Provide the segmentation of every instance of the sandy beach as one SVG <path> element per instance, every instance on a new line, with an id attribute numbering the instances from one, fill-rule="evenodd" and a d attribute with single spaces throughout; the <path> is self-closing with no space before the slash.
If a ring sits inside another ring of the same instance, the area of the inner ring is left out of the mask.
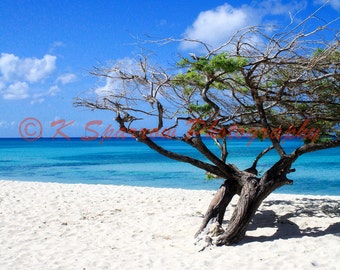
<path id="1" fill-rule="evenodd" d="M 340 269 L 340 212 L 339 207 L 340 197 L 291 195 L 273 194 L 265 200 L 252 223 L 244 240 L 236 246 L 209 247 L 200 252 L 200 244 L 195 244 L 194 235 L 199 226 L 205 211 L 215 191 L 195 191 L 175 189 L 164 189 L 118 186 L 44 183 L 19 182 L 1 180 L 0 185 L 0 269 L 129 269 L 297 269 Z M 230 215 L 232 209 L 228 208 L 226 218 Z"/>

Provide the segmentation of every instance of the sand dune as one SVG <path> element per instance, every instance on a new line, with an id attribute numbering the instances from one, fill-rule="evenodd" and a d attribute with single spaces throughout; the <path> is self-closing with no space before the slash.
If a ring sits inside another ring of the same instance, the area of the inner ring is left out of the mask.
<path id="1" fill-rule="evenodd" d="M 273 194 L 262 205 L 250 227 L 246 237 L 240 244 L 235 246 L 215 247 L 211 246 L 199 253 L 201 243 L 196 245 L 193 236 L 198 228 L 214 192 L 117 186 L 18 182 L 12 181 L 0 181 L 0 269 L 161 269 L 340 269 L 340 222 L 339 197 L 303 196 Z M 232 210 L 228 209 L 226 219 Z"/>

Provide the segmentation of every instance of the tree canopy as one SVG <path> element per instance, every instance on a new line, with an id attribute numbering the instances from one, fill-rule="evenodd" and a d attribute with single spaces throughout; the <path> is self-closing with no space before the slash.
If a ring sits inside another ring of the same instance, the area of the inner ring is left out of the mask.
<path id="1" fill-rule="evenodd" d="M 186 42 L 197 42 L 203 46 L 199 53 L 181 57 L 174 67 L 166 69 L 153 64 L 145 54 L 134 60 L 131 67 L 118 62 L 112 67 L 96 67 L 91 74 L 111 79 L 114 87 L 100 92 L 93 98 L 77 98 L 75 105 L 95 109 L 110 110 L 116 113 L 116 120 L 121 130 L 135 137 L 140 141 L 164 156 L 180 161 L 189 163 L 212 174 L 226 179 L 209 208 L 199 233 L 213 216 L 217 215 L 220 225 L 226 208 L 234 194 L 240 194 L 240 199 L 229 227 L 217 241 L 218 245 L 238 242 L 243 237 L 247 226 L 252 216 L 263 199 L 274 190 L 283 185 L 293 183 L 286 175 L 293 171 L 292 165 L 298 157 L 309 152 L 339 146 L 340 98 L 340 68 L 339 31 L 331 28 L 332 22 L 318 25 L 312 28 L 312 15 L 297 25 L 293 24 L 281 31 L 273 32 L 264 27 L 250 27 L 239 31 L 218 48 L 212 49 L 206 44 L 196 40 Z M 228 163 L 227 143 L 229 136 L 236 132 L 250 135 L 261 140 L 266 139 L 270 140 L 271 146 L 258 155 L 250 168 L 242 171 L 234 164 Z M 189 144 L 203 154 L 208 161 L 178 153 L 165 149 L 152 139 L 152 134 L 160 134 L 170 139 Z M 257 176 L 256 164 L 259 158 L 271 149 L 275 149 L 280 157 L 261 177 Z M 283 135 L 295 135 L 303 138 L 304 144 L 288 154 L 282 145 Z M 221 152 L 218 156 L 202 140 L 202 135 L 212 137 Z M 182 124 L 190 125 L 188 131 L 181 135 L 173 131 Z M 148 127 L 150 118 L 156 119 L 156 126 Z M 133 125 L 141 121 L 146 124 L 142 129 Z M 166 43 L 173 41 L 169 39 L 162 42 Z"/>
<path id="2" fill-rule="evenodd" d="M 337 137 L 340 118 L 340 108 L 339 104 L 340 90 L 339 64 L 340 58 L 338 31 L 329 31 L 327 23 L 308 31 L 304 31 L 309 18 L 281 33 L 268 34 L 265 28 L 251 27 L 238 32 L 219 48 L 210 50 L 207 44 L 202 44 L 205 51 L 198 56 L 192 54 L 188 57 L 182 57 L 176 64 L 176 68 L 168 71 L 149 62 L 148 55 L 142 55 L 132 63 L 132 67 L 120 62 L 109 68 L 101 67 L 94 68 L 93 75 L 110 78 L 119 89 L 107 89 L 92 99 L 78 98 L 74 104 L 95 109 L 110 110 L 116 112 L 116 119 L 122 130 L 138 138 L 157 133 L 172 139 L 189 141 L 189 137 L 205 133 L 217 141 L 222 140 L 234 130 L 242 131 L 260 139 L 269 138 L 280 156 L 286 155 L 280 144 L 280 139 L 284 134 L 299 135 L 304 138 L 306 143 L 326 142 L 331 138 Z M 174 131 L 181 124 L 190 125 L 187 133 L 181 136 Z M 318 33 L 327 31 L 333 36 L 327 40 L 320 40 Z M 139 121 L 145 121 L 145 129 L 136 129 L 133 124 Z M 157 119 L 157 126 L 147 127 L 151 117 Z M 305 132 L 295 133 L 303 126 Z"/>

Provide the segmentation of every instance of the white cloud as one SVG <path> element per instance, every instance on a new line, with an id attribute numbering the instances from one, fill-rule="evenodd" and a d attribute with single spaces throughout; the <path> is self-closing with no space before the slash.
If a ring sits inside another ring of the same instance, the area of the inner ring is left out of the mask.
<path id="1" fill-rule="evenodd" d="M 45 101 L 45 97 L 51 96 L 55 96 L 57 93 L 61 91 L 59 87 L 56 85 L 54 85 L 50 87 L 48 91 L 39 93 L 37 93 L 33 95 L 32 96 L 31 104 L 39 103 L 43 103 Z"/>
<path id="2" fill-rule="evenodd" d="M 42 58 L 20 58 L 14 54 L 2 53 L 0 57 L 0 88 L 3 98 L 9 100 L 24 99 L 30 97 L 29 92 L 30 84 L 37 83 L 42 83 L 45 79 L 49 77 L 56 68 L 56 56 L 54 56 L 47 54 Z"/>
<path id="3" fill-rule="evenodd" d="M 7 127 L 7 121 L 1 120 L 0 121 L 0 128 L 4 128 Z"/>
<path id="4" fill-rule="evenodd" d="M 33 98 L 30 103 L 30 104 L 34 105 L 32 104 L 40 104 L 44 102 L 46 100 L 42 97 L 38 98 L 34 97 Z"/>
<path id="5" fill-rule="evenodd" d="M 2 53 L 0 59 L 0 71 L 2 75 L 3 76 L 1 76 L 4 81 L 10 81 L 13 74 L 15 74 L 16 70 L 16 63 L 18 62 L 19 58 L 16 56 L 12 54 L 10 54 Z"/>
<path id="6" fill-rule="evenodd" d="M 99 96 L 106 96 L 110 93 L 114 93 L 118 91 L 118 92 L 126 88 L 128 82 L 124 82 L 118 79 L 115 78 L 120 76 L 114 70 L 116 69 L 112 68 L 110 72 L 107 74 L 111 76 L 110 77 L 106 77 L 105 81 L 105 85 L 97 88 L 95 89 L 95 93 Z M 115 66 L 118 67 L 126 73 L 129 74 L 137 75 L 141 73 L 141 71 L 139 67 L 139 63 L 134 59 L 130 58 L 124 58 L 122 59 L 117 61 Z"/>
<path id="7" fill-rule="evenodd" d="M 18 80 L 27 81 L 31 83 L 40 81 L 44 79 L 48 76 L 55 70 L 56 66 L 56 56 L 46 54 L 42 59 L 34 58 L 26 58 L 20 59 L 19 57 L 12 54 L 2 53 L 0 59 L 0 71 L 2 75 L 3 80 L 8 81 Z"/>
<path id="8" fill-rule="evenodd" d="M 61 47 L 65 47 L 65 44 L 61 41 L 56 41 L 52 43 L 50 48 L 49 51 L 51 53 L 53 53 L 57 48 Z"/>
<path id="9" fill-rule="evenodd" d="M 283 3 L 281 1 L 275 0 L 266 0 L 262 1 L 258 2 L 260 3 L 255 4 L 257 10 L 262 16 L 267 15 L 294 15 L 295 13 L 300 11 L 306 8 L 308 4 L 306 0 L 299 0 L 287 1 Z"/>
<path id="10" fill-rule="evenodd" d="M 64 47 L 65 46 L 63 42 L 61 41 L 55 41 L 54 43 L 53 41 L 52 47 Z"/>
<path id="11" fill-rule="evenodd" d="M 25 99 L 29 97 L 29 96 L 28 92 L 29 88 L 28 84 L 25 82 L 17 82 L 8 86 L 8 88 L 4 91 L 3 96 L 4 99 L 10 100 L 21 99 Z"/>
<path id="12" fill-rule="evenodd" d="M 0 91 L 5 89 L 6 86 L 4 82 L 0 81 Z"/>
<path id="13" fill-rule="evenodd" d="M 266 0 L 262 1 L 252 1 L 252 5 L 243 5 L 240 7 L 234 7 L 227 3 L 223 5 L 219 6 L 214 9 L 201 12 L 192 25 L 187 28 L 184 34 L 184 38 L 202 41 L 214 48 L 219 46 L 228 41 L 229 38 L 240 29 L 252 26 L 264 26 L 265 17 L 269 15 L 284 15 L 288 17 L 293 14 L 306 8 L 307 4 L 307 0 L 296 0 L 283 3 L 277 0 Z M 181 42 L 181 49 L 195 49 L 198 45 L 198 43 L 190 42 Z M 272 16 L 269 20 L 266 18 L 267 22 L 274 18 Z"/>
<path id="14" fill-rule="evenodd" d="M 112 78 L 106 77 L 105 81 L 105 85 L 100 87 L 97 87 L 95 90 L 96 95 L 101 96 L 105 96 L 109 93 L 113 91 L 116 91 L 114 90 L 119 88 L 119 87 L 118 83 Z"/>
<path id="15" fill-rule="evenodd" d="M 200 40 L 214 47 L 221 45 L 233 34 L 238 30 L 244 27 L 260 23 L 260 17 L 248 6 L 244 6 L 241 8 L 235 8 L 228 4 L 220 6 L 213 10 L 201 12 L 193 24 L 184 32 L 184 37 L 189 39 Z M 185 42 L 180 46 L 184 49 L 190 49 L 196 47 L 197 43 Z"/>
<path id="16" fill-rule="evenodd" d="M 53 86 L 52 85 L 47 93 L 48 96 L 54 96 L 59 92 L 61 91 L 59 87 L 56 85 Z"/>
<path id="17" fill-rule="evenodd" d="M 55 64 L 56 60 L 56 56 L 49 55 L 45 55 L 42 59 L 32 58 L 30 58 L 24 59 L 20 65 L 19 70 L 24 74 L 25 72 L 24 78 L 25 78 L 30 82 L 35 82 L 40 81 L 47 77 L 48 76 L 55 70 L 56 66 Z"/>
<path id="18" fill-rule="evenodd" d="M 7 122 L 9 121 L 4 120 L 0 120 L 0 128 L 7 128 L 12 127 L 16 125 L 15 121 Z"/>
<path id="19" fill-rule="evenodd" d="M 70 73 L 67 73 L 60 75 L 57 79 L 56 81 L 59 82 L 64 85 L 70 83 L 75 82 L 77 80 L 77 76 L 74 74 Z"/>

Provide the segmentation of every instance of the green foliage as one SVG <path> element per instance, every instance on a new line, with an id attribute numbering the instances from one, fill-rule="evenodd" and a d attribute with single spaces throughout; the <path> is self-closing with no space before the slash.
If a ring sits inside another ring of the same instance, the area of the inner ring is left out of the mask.
<path id="1" fill-rule="evenodd" d="M 180 68 L 188 67 L 186 66 L 190 65 L 190 60 L 189 62 L 188 58 L 182 58 L 178 63 L 177 61 L 177 66 L 182 67 Z"/>
<path id="2" fill-rule="evenodd" d="M 188 107 L 190 111 L 192 111 L 200 113 L 206 113 L 210 112 L 212 108 L 210 104 L 205 104 L 201 105 L 195 104 L 189 104 L 189 107 Z"/>
<path id="3" fill-rule="evenodd" d="M 324 49 L 318 48 L 313 52 L 312 58 L 317 58 L 322 56 L 326 54 L 328 52 Z M 340 51 L 332 51 L 332 53 L 327 56 L 330 59 L 328 60 L 335 61 L 339 61 L 340 59 Z"/>
<path id="4" fill-rule="evenodd" d="M 207 96 L 219 105 L 221 110 L 227 111 L 236 104 L 242 104 L 239 109 L 245 129 L 251 129 L 254 124 L 260 124 L 258 110 L 253 99 L 254 92 L 261 101 L 265 110 L 266 118 L 272 130 L 288 130 L 291 125 L 300 126 L 306 119 L 310 120 L 309 129 L 319 130 L 323 140 L 335 132 L 335 126 L 340 114 L 340 81 L 337 76 L 329 77 L 323 74 L 334 73 L 340 59 L 340 52 L 336 50 L 318 48 L 310 56 L 302 55 L 291 61 L 273 62 L 269 59 L 263 64 L 257 62 L 258 68 L 254 69 L 252 62 L 244 57 L 231 57 L 225 52 L 205 57 L 182 58 L 177 64 L 182 68 L 182 72 L 174 77 L 174 84 L 180 87 L 183 94 L 189 97 L 187 111 L 195 116 L 203 119 L 209 116 L 215 110 L 208 104 L 193 103 L 200 98 L 203 89 L 230 90 L 236 95 L 219 103 L 219 98 L 229 97 L 229 95 L 219 96 L 219 91 L 210 91 Z M 259 131 L 252 130 L 253 136 L 261 140 L 269 136 L 264 129 Z M 194 132 L 206 132 L 205 128 L 197 123 L 193 128 Z M 252 76 L 245 76 L 250 74 L 251 71 Z"/>
<path id="5" fill-rule="evenodd" d="M 205 177 L 206 175 L 206 180 L 211 181 L 215 179 L 216 178 L 212 175 L 208 173 L 206 173 Z"/>
<path id="6" fill-rule="evenodd" d="M 204 75 L 202 74 L 200 74 L 194 71 L 189 71 L 186 73 L 181 73 L 177 75 L 173 78 L 173 81 L 174 85 L 178 86 L 182 86 L 187 87 L 188 85 L 193 86 L 200 87 L 198 88 L 203 88 L 205 84 L 204 79 Z M 187 91 L 189 89 L 185 88 L 186 91 L 185 92 L 190 93 L 191 93 L 191 91 Z"/>
<path id="7" fill-rule="evenodd" d="M 228 57 L 227 53 L 224 52 L 213 57 L 210 61 L 208 66 L 216 72 L 221 71 L 219 72 L 231 73 L 240 70 L 240 69 L 248 64 L 248 60 L 244 58 L 240 57 Z"/>
<path id="8" fill-rule="evenodd" d="M 336 60 L 338 62 L 340 59 L 340 51 L 335 51 L 331 56 L 331 60 L 335 62 Z"/>
<path id="9" fill-rule="evenodd" d="M 229 74 L 240 70 L 240 69 L 248 64 L 248 60 L 244 58 L 240 57 L 229 57 L 227 53 L 223 52 L 208 59 L 204 57 L 198 57 L 191 61 L 187 58 L 182 58 L 177 64 L 179 67 L 188 69 L 185 73 L 181 73 L 175 76 L 173 79 L 175 85 L 194 85 L 200 88 L 204 87 L 207 79 L 217 78 L 218 77 L 225 74 Z M 225 85 L 220 81 L 216 80 L 214 83 L 214 87 L 221 90 L 225 89 Z"/>
<path id="10" fill-rule="evenodd" d="M 191 86 L 184 86 L 183 89 L 183 93 L 187 96 L 191 95 L 195 90 L 195 88 Z"/>
<path id="11" fill-rule="evenodd" d="M 188 110 L 190 113 L 194 112 L 200 115 L 200 117 L 205 118 L 212 110 L 212 106 L 209 104 L 197 105 L 199 104 L 189 104 L 188 109 Z"/>
<path id="12" fill-rule="evenodd" d="M 221 177 L 218 176 L 213 174 L 214 173 L 206 172 L 206 180 L 210 181 L 221 178 Z"/>
<path id="13" fill-rule="evenodd" d="M 213 55 L 210 59 L 205 57 L 196 57 L 192 62 L 187 58 L 183 58 L 176 64 L 182 68 L 188 68 L 189 71 L 202 71 L 211 74 L 218 72 L 232 73 L 247 65 L 249 61 L 245 58 L 241 57 L 229 57 L 225 51 L 217 55 Z"/>
<path id="14" fill-rule="evenodd" d="M 318 48 L 313 52 L 312 58 L 313 57 L 317 57 L 321 55 L 324 51 L 324 49 Z"/>

